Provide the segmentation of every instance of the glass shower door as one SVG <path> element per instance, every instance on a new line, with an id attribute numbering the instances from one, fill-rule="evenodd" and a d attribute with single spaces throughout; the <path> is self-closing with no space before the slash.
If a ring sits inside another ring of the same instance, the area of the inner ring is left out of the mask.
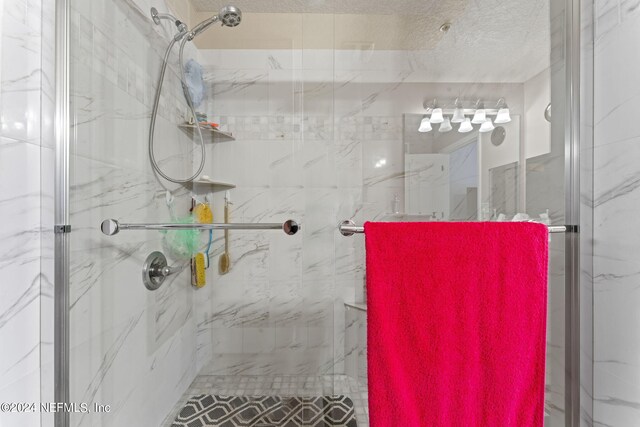
<path id="1" fill-rule="evenodd" d="M 286 409 L 304 425 L 335 396 L 362 427 L 367 425 L 366 271 L 363 235 L 341 236 L 337 225 L 343 221 L 503 221 L 530 219 L 563 226 L 570 207 L 564 202 L 572 189 L 565 186 L 568 73 L 565 40 L 568 12 L 561 2 L 520 0 L 508 2 L 468 1 L 241 2 L 242 24 L 234 28 L 214 26 L 186 45 L 184 63 L 204 95 L 195 108 L 197 117 L 209 123 L 203 132 L 206 160 L 196 183 L 177 184 L 161 179 L 150 164 L 147 141 L 160 68 L 168 44 L 180 30 L 180 22 L 192 28 L 218 13 L 222 4 L 216 1 L 70 0 L 71 181 L 70 316 L 70 401 L 109 405 L 109 410 L 71 414 L 71 426 L 165 426 L 202 403 L 208 414 L 218 413 L 224 395 L 236 399 L 234 405 L 248 407 L 260 401 Z M 199 139 L 182 89 L 177 44 L 170 56 L 158 106 L 154 152 L 161 170 L 174 177 L 185 178 L 198 171 L 202 159 Z M 565 238 L 558 234 L 551 237 L 547 369 L 546 425 L 566 426 L 565 385 L 568 293 Z M 276 230 L 194 232 L 145 230 L 125 230 L 108 237 L 98 227 L 105 218 L 127 223 L 192 223 L 197 205 L 209 205 L 215 223 L 280 223 L 291 218 L 303 224 L 299 233 L 290 237 Z M 141 270 L 150 253 L 163 252 L 172 272 L 155 292 L 144 287 Z M 203 253 L 206 286 L 192 287 L 192 258 Z M 229 253 L 229 270 L 219 267 L 220 258 Z M 154 23 L 151 7 L 157 8 L 160 24 Z"/>
<path id="2" fill-rule="evenodd" d="M 190 215 L 192 195 L 187 187 L 158 180 L 150 165 L 147 149 L 150 114 L 161 62 L 172 28 L 153 26 L 146 3 L 140 2 L 70 0 L 71 172 L 70 207 L 72 229 L 70 259 L 70 399 L 75 402 L 93 402 L 110 406 L 109 412 L 71 413 L 71 426 L 119 426 L 123 425 L 160 426 L 170 409 L 179 399 L 197 372 L 198 327 L 194 309 L 198 296 L 191 286 L 188 232 L 123 231 L 115 236 L 107 236 L 100 232 L 100 223 L 108 217 L 130 223 L 156 223 L 179 222 Z M 178 76 L 176 50 L 171 57 L 158 113 L 155 154 L 163 171 L 175 177 L 188 177 L 200 161 L 199 146 L 176 125 L 185 123 L 187 110 Z M 142 267 L 147 256 L 155 250 L 165 253 L 174 271 L 158 290 L 152 292 L 143 287 Z"/>

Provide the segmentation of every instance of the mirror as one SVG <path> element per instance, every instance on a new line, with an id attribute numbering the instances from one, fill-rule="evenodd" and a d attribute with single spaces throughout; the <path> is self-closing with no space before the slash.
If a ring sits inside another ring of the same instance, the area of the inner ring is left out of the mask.
<path id="1" fill-rule="evenodd" d="M 511 114 L 511 122 L 497 124 L 492 131 L 480 132 L 480 125 L 473 125 L 471 132 L 459 133 L 460 123 L 450 123 L 451 129 L 441 132 L 440 127 L 450 128 L 446 121 L 441 124 L 433 123 L 431 132 L 418 132 L 425 114 L 404 114 L 404 136 L 405 216 L 417 217 L 421 220 L 454 221 L 497 220 L 502 216 L 509 219 L 519 212 L 521 194 L 520 163 L 522 139 L 520 133 L 520 116 Z M 445 119 L 449 116 L 445 108 Z"/>

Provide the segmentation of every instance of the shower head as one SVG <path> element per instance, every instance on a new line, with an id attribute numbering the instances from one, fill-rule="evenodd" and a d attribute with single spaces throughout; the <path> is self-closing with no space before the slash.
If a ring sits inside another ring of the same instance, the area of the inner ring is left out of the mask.
<path id="1" fill-rule="evenodd" d="M 227 5 L 220 10 L 218 17 L 222 24 L 229 27 L 233 27 L 237 26 L 241 23 L 242 17 L 242 12 L 236 7 L 231 5 Z"/>
<path id="2" fill-rule="evenodd" d="M 242 13 L 239 8 L 229 5 L 222 8 L 218 14 L 196 25 L 190 33 L 187 39 L 191 40 L 204 31 L 213 24 L 217 22 L 221 22 L 223 26 L 234 27 L 240 25 L 242 18 Z"/>

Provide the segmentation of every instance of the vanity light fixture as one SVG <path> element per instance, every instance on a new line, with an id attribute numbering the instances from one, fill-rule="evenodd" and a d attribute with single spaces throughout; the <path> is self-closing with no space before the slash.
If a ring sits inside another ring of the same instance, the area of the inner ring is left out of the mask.
<path id="1" fill-rule="evenodd" d="M 486 119 L 486 112 L 484 108 L 484 105 L 479 99 L 476 104 L 476 109 L 473 117 L 471 121 L 471 123 L 476 124 L 481 124 L 485 123 Z"/>
<path id="2" fill-rule="evenodd" d="M 457 99 L 456 98 L 455 108 L 451 120 L 452 123 L 459 123 L 464 122 L 465 118 L 464 112 L 461 105 Z"/>
<path id="3" fill-rule="evenodd" d="M 460 133 L 467 133 L 472 131 L 473 130 L 473 126 L 469 118 L 465 118 L 463 122 L 460 125 L 458 131 Z"/>
<path id="4" fill-rule="evenodd" d="M 431 127 L 430 119 L 427 117 L 426 117 L 422 119 L 419 127 L 418 132 L 424 133 L 429 132 L 432 130 L 432 125 Z"/>
<path id="5" fill-rule="evenodd" d="M 430 121 L 432 123 L 443 123 L 444 121 L 443 112 L 442 108 L 434 108 L 432 111 Z"/>
<path id="6" fill-rule="evenodd" d="M 488 132 L 493 131 L 495 127 L 494 126 L 492 121 L 489 117 L 481 126 L 479 130 L 479 132 L 484 133 Z"/>
<path id="7" fill-rule="evenodd" d="M 451 131 L 452 130 L 452 126 L 449 117 L 446 117 L 442 123 L 440 125 L 438 131 L 442 133 Z"/>
<path id="8" fill-rule="evenodd" d="M 510 112 L 508 107 L 504 98 L 499 98 L 497 105 L 498 111 L 495 120 L 495 124 L 500 124 L 507 123 L 511 121 Z"/>

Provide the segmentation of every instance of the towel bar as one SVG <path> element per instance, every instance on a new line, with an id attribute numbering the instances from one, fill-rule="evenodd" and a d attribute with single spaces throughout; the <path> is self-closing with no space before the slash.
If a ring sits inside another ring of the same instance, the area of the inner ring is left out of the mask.
<path id="1" fill-rule="evenodd" d="M 288 220 L 283 223 L 237 223 L 185 224 L 178 224 L 174 223 L 164 224 L 130 224 L 120 223 L 114 219 L 107 219 L 102 222 L 101 227 L 101 231 L 106 235 L 112 236 L 123 230 L 212 230 L 216 229 L 229 230 L 268 230 L 272 229 L 276 230 L 280 229 L 289 235 L 294 235 L 300 230 L 300 226 L 295 220 Z"/>
<path id="2" fill-rule="evenodd" d="M 351 236 L 354 234 L 359 234 L 364 233 L 364 226 L 360 226 L 356 225 L 353 221 L 349 220 L 345 220 L 339 225 L 339 229 L 340 233 L 344 236 Z M 548 226 L 549 233 L 558 233 L 573 232 L 577 232 L 577 226 L 569 226 L 563 225 L 561 226 Z"/>

